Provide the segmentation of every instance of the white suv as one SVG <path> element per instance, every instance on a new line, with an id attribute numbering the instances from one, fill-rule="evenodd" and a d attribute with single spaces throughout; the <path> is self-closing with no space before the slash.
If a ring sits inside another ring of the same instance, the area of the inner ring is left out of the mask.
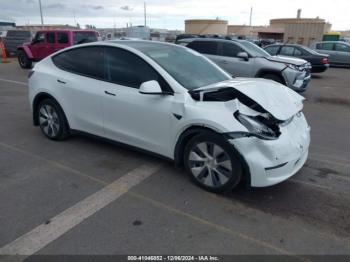
<path id="1" fill-rule="evenodd" d="M 233 188 L 242 180 L 248 181 L 251 186 L 262 187 L 277 184 L 295 174 L 303 165 L 307 158 L 310 139 L 309 133 L 310 129 L 301 111 L 303 107 L 303 97 L 286 87 L 271 80 L 259 79 L 234 79 L 208 59 L 193 50 L 177 45 L 145 41 L 116 41 L 110 42 L 85 44 L 63 50 L 41 61 L 29 75 L 29 98 L 33 113 L 34 124 L 40 127 L 45 136 L 54 140 L 62 140 L 75 131 L 92 134 L 158 154 L 175 161 L 176 165 L 184 165 L 194 182 L 211 192 L 222 192 Z"/>

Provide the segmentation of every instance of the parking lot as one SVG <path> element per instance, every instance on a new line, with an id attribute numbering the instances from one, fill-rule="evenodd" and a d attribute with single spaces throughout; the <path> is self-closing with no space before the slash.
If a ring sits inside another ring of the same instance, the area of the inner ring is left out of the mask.
<path id="1" fill-rule="evenodd" d="M 350 254 L 350 141 L 349 137 L 350 123 L 350 69 L 332 68 L 325 73 L 314 76 L 306 93 L 304 111 L 311 127 L 312 139 L 309 158 L 305 166 L 299 173 L 284 183 L 269 188 L 253 189 L 242 186 L 227 195 L 217 195 L 206 192 L 191 183 L 183 170 L 175 169 L 173 163 L 134 150 L 87 137 L 75 136 L 63 142 L 53 142 L 44 137 L 38 127 L 33 126 L 28 102 L 26 80 L 28 71 L 20 69 L 16 61 L 0 66 L 0 253 L 41 254 L 152 254 L 212 254 L 271 254 L 294 255 Z"/>

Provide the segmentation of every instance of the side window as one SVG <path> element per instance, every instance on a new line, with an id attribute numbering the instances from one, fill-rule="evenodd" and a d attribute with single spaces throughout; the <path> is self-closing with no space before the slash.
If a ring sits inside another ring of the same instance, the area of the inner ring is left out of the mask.
<path id="1" fill-rule="evenodd" d="M 303 54 L 302 50 L 301 50 L 297 48 L 295 48 L 294 55 L 295 56 L 302 56 Z"/>
<path id="2" fill-rule="evenodd" d="M 280 53 L 281 55 L 290 56 L 294 56 L 294 52 L 295 48 L 293 47 L 287 46 L 283 46 L 281 49 Z"/>
<path id="3" fill-rule="evenodd" d="M 84 47 L 82 48 L 78 48 L 66 51 L 57 55 L 53 57 L 53 61 L 56 66 L 63 70 L 94 78 L 104 79 L 104 47 Z"/>
<path id="4" fill-rule="evenodd" d="M 68 44 L 68 35 L 69 34 L 60 32 L 58 33 L 57 34 L 57 40 L 58 38 L 57 42 L 61 44 Z"/>
<path id="5" fill-rule="evenodd" d="M 47 43 L 51 43 L 51 44 L 55 43 L 55 33 L 50 33 L 52 32 L 46 34 L 47 42 Z"/>
<path id="6" fill-rule="evenodd" d="M 173 92 L 169 86 L 163 78 L 145 61 L 143 59 L 132 53 L 123 49 L 110 47 L 111 48 L 106 48 L 105 59 L 106 75 L 106 79 L 111 82 L 121 85 L 130 87 L 138 89 L 142 83 L 147 81 L 154 80 L 158 81 L 163 91 Z"/>
<path id="7" fill-rule="evenodd" d="M 322 45 L 319 43 L 316 44 L 316 49 L 320 49 L 318 50 L 322 49 Z"/>
<path id="8" fill-rule="evenodd" d="M 265 51 L 266 51 L 271 55 L 277 55 L 278 51 L 280 47 L 278 46 L 271 46 L 266 48 L 265 47 Z"/>
<path id="9" fill-rule="evenodd" d="M 222 56 L 231 57 L 237 57 L 238 53 L 245 51 L 234 43 L 223 43 L 222 46 Z"/>
<path id="10" fill-rule="evenodd" d="M 332 43 L 323 43 L 322 42 L 321 47 L 320 49 L 325 50 L 327 50 L 332 51 L 333 49 L 334 44 Z"/>
<path id="11" fill-rule="evenodd" d="M 45 41 L 45 33 L 43 32 L 38 32 L 35 37 L 35 43 L 44 43 Z"/>
<path id="12" fill-rule="evenodd" d="M 218 53 L 218 44 L 217 42 L 205 41 L 194 41 L 187 45 L 187 47 L 192 49 L 200 53 L 205 54 L 217 55 Z"/>
<path id="13" fill-rule="evenodd" d="M 343 44 L 337 43 L 335 46 L 335 50 L 337 51 L 344 52 L 350 52 L 350 46 Z"/>

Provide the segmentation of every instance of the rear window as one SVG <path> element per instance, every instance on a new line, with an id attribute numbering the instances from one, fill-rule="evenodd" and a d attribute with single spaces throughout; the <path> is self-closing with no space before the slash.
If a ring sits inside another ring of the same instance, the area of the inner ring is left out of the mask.
<path id="1" fill-rule="evenodd" d="M 55 65 L 61 69 L 70 72 L 86 76 L 100 79 L 104 79 L 104 49 L 101 47 L 85 47 L 83 48 L 78 48 L 69 50 L 55 55 L 52 59 Z"/>
<path id="2" fill-rule="evenodd" d="M 29 31 L 8 31 L 7 33 L 7 37 L 14 37 L 29 38 L 31 37 L 31 32 Z"/>
<path id="3" fill-rule="evenodd" d="M 333 50 L 334 44 L 332 43 L 320 43 L 322 44 L 317 44 L 317 49 L 326 50 Z"/>
<path id="4" fill-rule="evenodd" d="M 277 55 L 278 49 L 279 51 L 280 46 L 268 46 L 270 47 L 266 47 L 265 50 L 266 51 L 271 55 Z"/>
<path id="5" fill-rule="evenodd" d="M 74 45 L 79 44 L 91 42 L 94 42 L 98 40 L 95 32 L 74 32 L 73 35 L 73 43 Z"/>

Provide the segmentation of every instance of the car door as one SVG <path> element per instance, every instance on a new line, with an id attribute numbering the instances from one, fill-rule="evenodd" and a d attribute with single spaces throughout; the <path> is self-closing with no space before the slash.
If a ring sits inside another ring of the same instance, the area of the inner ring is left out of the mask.
<path id="1" fill-rule="evenodd" d="M 53 57 L 54 64 L 59 68 L 59 72 L 54 72 L 57 76 L 54 82 L 56 86 L 57 97 L 59 97 L 70 124 L 70 128 L 86 132 L 95 135 L 104 136 L 101 102 L 104 95 L 101 85 L 102 80 L 104 80 L 104 47 L 83 47 L 69 50 L 58 54 Z"/>
<path id="2" fill-rule="evenodd" d="M 106 47 L 105 59 L 106 77 L 107 82 L 103 82 L 104 97 L 102 103 L 105 134 L 107 138 L 118 141 L 147 150 L 161 154 L 167 155 L 169 148 L 164 146 L 170 144 L 171 122 L 175 119 L 171 112 L 171 109 L 174 96 L 170 95 L 161 95 L 157 94 L 153 95 L 139 93 L 139 88 L 142 83 L 147 81 L 154 80 L 158 81 L 163 90 L 171 90 L 163 78 L 144 60 L 138 56 L 126 50 L 115 47 Z"/>
<path id="3" fill-rule="evenodd" d="M 46 57 L 50 55 L 55 52 L 56 37 L 56 33 L 54 32 L 47 32 L 46 35 L 46 48 L 47 49 L 43 50 L 44 54 L 44 57 Z"/>
<path id="4" fill-rule="evenodd" d="M 69 41 L 69 33 L 67 32 L 61 31 L 63 32 L 58 31 L 57 34 L 57 41 L 55 47 L 55 51 L 57 51 L 65 48 L 70 46 Z"/>
<path id="5" fill-rule="evenodd" d="M 238 57 L 239 52 L 244 52 L 246 51 L 234 42 L 231 43 L 227 42 L 221 42 L 219 45 L 219 55 L 220 59 L 218 64 L 226 71 L 235 77 L 251 77 L 253 69 L 254 62 L 254 58 L 243 59 Z"/>
<path id="6" fill-rule="evenodd" d="M 316 46 L 316 48 L 318 52 L 324 54 L 328 54 L 329 56 L 329 58 L 328 59 L 331 64 L 336 63 L 336 59 L 335 54 L 336 53 L 334 49 L 334 43 L 330 42 L 326 42 L 322 43 L 318 43 Z"/>
<path id="7" fill-rule="evenodd" d="M 40 60 L 44 58 L 47 52 L 46 36 L 46 32 L 37 32 L 35 36 L 31 46 L 31 50 L 35 59 L 36 60 Z"/>
<path id="8" fill-rule="evenodd" d="M 335 46 L 335 62 L 338 64 L 346 65 L 350 65 L 350 45 L 349 45 L 342 43 L 336 43 Z"/>

